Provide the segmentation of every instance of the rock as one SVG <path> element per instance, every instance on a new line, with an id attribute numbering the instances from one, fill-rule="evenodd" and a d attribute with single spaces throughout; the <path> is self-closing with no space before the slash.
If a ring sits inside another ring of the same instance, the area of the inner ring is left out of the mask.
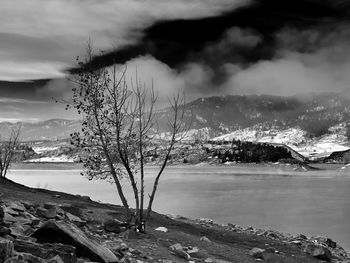
<path id="1" fill-rule="evenodd" d="M 172 249 L 173 251 L 176 250 L 183 250 L 183 248 L 181 244 L 179 243 L 175 243 L 177 244 L 172 245 L 169 247 L 171 251 Z"/>
<path id="2" fill-rule="evenodd" d="M 302 241 L 298 240 L 293 240 L 288 243 L 298 246 L 302 246 L 303 242 L 302 244 Z"/>
<path id="3" fill-rule="evenodd" d="M 19 212 L 12 209 L 13 208 L 7 207 L 5 206 L 3 209 L 4 213 L 6 213 L 12 216 L 19 216 Z"/>
<path id="4" fill-rule="evenodd" d="M 47 203 L 44 203 L 43 207 L 46 209 L 50 209 L 50 208 L 58 206 L 56 203 L 49 202 L 45 202 Z"/>
<path id="5" fill-rule="evenodd" d="M 202 236 L 200 239 L 201 242 L 211 243 L 211 242 L 206 236 Z"/>
<path id="6" fill-rule="evenodd" d="M 104 230 L 108 232 L 111 232 L 119 234 L 120 233 L 125 231 L 126 230 L 125 225 L 124 223 L 116 219 L 111 219 L 113 220 L 108 220 L 104 222 Z"/>
<path id="7" fill-rule="evenodd" d="M 323 260 L 330 261 L 331 259 L 331 252 L 326 248 L 325 247 L 312 244 L 308 244 L 304 249 L 304 253 L 305 252 L 316 258 Z"/>
<path id="8" fill-rule="evenodd" d="M 327 238 L 326 243 L 328 247 L 332 248 L 336 248 L 337 247 L 337 243 L 331 239 L 329 238 Z"/>
<path id="9" fill-rule="evenodd" d="M 58 206 L 58 205 L 54 203 L 49 202 L 44 204 L 44 208 L 50 211 L 50 210 L 54 211 L 55 209 L 55 212 L 59 215 L 64 215 L 64 210 Z"/>
<path id="10" fill-rule="evenodd" d="M 295 238 L 295 239 L 300 240 L 307 240 L 307 237 L 306 236 L 302 234 L 298 234 Z"/>
<path id="11" fill-rule="evenodd" d="M 92 201 L 90 197 L 88 196 L 80 196 L 81 199 L 85 201 Z"/>
<path id="12" fill-rule="evenodd" d="M 11 232 L 11 230 L 6 227 L 2 226 L 0 226 L 0 237 L 3 237 L 10 234 Z"/>
<path id="13" fill-rule="evenodd" d="M 191 258 L 191 257 L 188 253 L 184 251 L 184 249 L 181 244 L 177 243 L 178 244 L 175 244 L 171 246 L 170 245 L 170 250 L 171 250 L 178 256 L 187 260 Z"/>
<path id="14" fill-rule="evenodd" d="M 58 215 L 62 215 L 62 217 L 65 213 L 63 209 L 59 207 L 56 207 L 56 212 Z"/>
<path id="15" fill-rule="evenodd" d="M 23 212 L 27 210 L 26 209 L 22 203 L 18 201 L 10 201 L 6 203 L 6 206 L 11 209 L 19 212 Z"/>
<path id="16" fill-rule="evenodd" d="M 192 254 L 198 253 L 199 251 L 200 250 L 196 247 L 192 247 L 194 248 L 187 249 L 187 251 L 186 252 L 192 256 Z"/>
<path id="17" fill-rule="evenodd" d="M 214 263 L 214 260 L 211 258 L 206 258 L 204 262 L 207 263 Z"/>
<path id="18" fill-rule="evenodd" d="M 156 231 L 165 232 L 165 233 L 169 231 L 168 230 L 166 227 L 159 227 L 155 229 Z"/>
<path id="19" fill-rule="evenodd" d="M 48 219 L 52 219 L 57 217 L 58 216 L 56 207 L 51 207 L 53 208 L 48 209 L 46 213 L 45 212 L 44 217 L 46 217 Z"/>
<path id="20" fill-rule="evenodd" d="M 81 226 L 79 227 L 86 225 L 87 222 L 82 220 L 81 218 L 74 215 L 68 212 L 66 212 L 66 216 L 68 219 L 70 221 L 78 226 Z"/>
<path id="21" fill-rule="evenodd" d="M 28 201 L 20 201 L 26 209 L 31 209 L 33 206 L 34 208 L 34 204 Z"/>
<path id="22" fill-rule="evenodd" d="M 268 230 L 264 232 L 263 235 L 270 238 L 275 239 L 281 239 L 282 237 L 282 235 L 276 231 L 270 230 Z"/>
<path id="23" fill-rule="evenodd" d="M 188 260 L 192 257 L 190 255 L 183 250 L 176 250 L 174 251 L 176 255 L 187 260 Z"/>
<path id="24" fill-rule="evenodd" d="M 196 252 L 187 251 L 187 253 L 189 253 L 192 258 L 202 259 L 206 259 L 210 257 L 210 256 L 207 252 L 203 250 L 198 250 L 200 251 Z"/>
<path id="25" fill-rule="evenodd" d="M 167 239 L 159 238 L 157 239 L 157 243 L 165 247 L 170 247 L 172 244 L 171 240 Z"/>
<path id="26" fill-rule="evenodd" d="M 273 247 L 269 247 L 265 249 L 265 252 L 270 253 L 274 253 L 279 252 Z"/>
<path id="27" fill-rule="evenodd" d="M 21 214 L 27 219 L 31 220 L 31 225 L 34 226 L 38 225 L 40 223 L 40 219 L 34 216 L 31 213 L 25 212 Z"/>
<path id="28" fill-rule="evenodd" d="M 52 258 L 47 260 L 46 263 L 67 263 L 63 261 L 61 257 L 57 255 L 58 256 L 56 256 Z"/>
<path id="29" fill-rule="evenodd" d="M 17 217 L 14 217 L 13 219 L 13 223 L 17 224 L 18 225 L 31 225 L 33 223 L 32 220 L 29 219 L 21 216 Z"/>
<path id="30" fill-rule="evenodd" d="M 2 224 L 4 216 L 4 212 L 3 207 L 0 206 L 0 224 Z"/>
<path id="31" fill-rule="evenodd" d="M 335 248 L 337 247 L 337 243 L 335 242 L 331 239 L 327 237 L 316 237 L 315 239 L 316 241 L 325 245 L 331 248 Z"/>
<path id="32" fill-rule="evenodd" d="M 71 204 L 63 204 L 59 206 L 64 212 L 68 212 L 76 216 L 80 216 L 82 215 L 82 211 L 80 207 L 75 206 Z"/>
<path id="33" fill-rule="evenodd" d="M 52 219 L 56 217 L 57 217 L 56 209 L 57 208 L 53 207 L 49 209 L 44 208 L 42 207 L 38 207 L 36 211 L 37 215 L 48 219 Z"/>
<path id="34" fill-rule="evenodd" d="M 45 260 L 28 253 L 20 253 L 16 255 L 16 256 L 9 259 L 4 262 L 6 263 L 46 263 L 46 261 Z"/>
<path id="35" fill-rule="evenodd" d="M 265 250 L 263 249 L 258 248 L 254 248 L 249 251 L 249 255 L 254 258 L 260 259 L 264 259 L 264 254 Z"/>
<path id="36" fill-rule="evenodd" d="M 38 207 L 36 210 L 36 212 L 37 216 L 42 217 L 44 217 L 45 213 L 47 213 L 48 210 L 42 207 Z"/>
<path id="37" fill-rule="evenodd" d="M 89 258 L 89 260 L 101 262 L 110 263 L 118 262 L 117 257 L 108 249 L 100 245 L 92 239 L 87 237 L 80 229 L 73 224 L 66 222 L 57 221 L 49 220 L 33 233 L 32 237 L 37 238 L 38 242 L 45 243 L 54 243 L 59 242 L 76 247 L 76 253 L 78 257 L 85 257 Z"/>
<path id="38" fill-rule="evenodd" d="M 13 242 L 9 240 L 2 238 L 0 238 L 0 262 L 3 262 L 12 257 L 13 257 L 14 249 Z"/>
<path id="39" fill-rule="evenodd" d="M 37 241 L 36 239 L 29 236 L 24 236 L 20 235 L 16 237 L 16 240 L 20 240 L 29 242 L 36 243 Z"/>
<path id="40" fill-rule="evenodd" d="M 212 224 L 215 222 L 211 219 L 205 218 L 202 218 L 198 219 L 198 220 L 200 224 Z"/>
<path id="41" fill-rule="evenodd" d="M 3 223 L 15 223 L 17 221 L 16 218 L 7 213 L 4 213 Z"/>
<path id="42" fill-rule="evenodd" d="M 20 240 L 16 239 L 13 243 L 14 243 L 14 247 L 17 252 L 25 253 L 29 253 L 35 256 L 39 257 L 43 259 L 49 259 L 56 256 L 57 255 L 59 255 L 62 260 L 66 263 L 75 263 L 76 261 L 76 255 L 75 248 L 72 246 L 60 244 L 39 244 L 22 240 Z"/>
<path id="43" fill-rule="evenodd" d="M 117 256 L 123 257 L 122 251 L 123 252 L 129 249 L 127 245 L 121 240 L 118 241 L 106 241 L 104 244 L 104 246 L 110 250 Z"/>
<path id="44" fill-rule="evenodd" d="M 10 233 L 11 235 L 15 237 L 24 235 L 24 233 L 25 229 L 20 225 L 16 225 L 18 226 L 12 226 L 9 228 L 11 232 Z"/>

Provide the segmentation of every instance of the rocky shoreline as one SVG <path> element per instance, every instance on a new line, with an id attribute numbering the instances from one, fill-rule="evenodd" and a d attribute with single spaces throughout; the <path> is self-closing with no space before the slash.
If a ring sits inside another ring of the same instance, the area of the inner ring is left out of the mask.
<path id="1" fill-rule="evenodd" d="M 103 204 L 97 205 L 87 197 L 76 196 L 72 197 L 73 203 L 64 198 L 65 193 L 59 194 L 45 190 L 45 194 L 49 194 L 51 200 L 43 199 L 36 202 L 14 198 L 1 198 L 0 209 L 0 262 L 11 263 L 18 262 L 45 263 L 124 262 L 128 263 L 159 262 L 165 263 L 178 262 L 203 262 L 207 263 L 244 262 L 350 262 L 350 253 L 346 251 L 337 243 L 326 237 L 307 237 L 301 234 L 295 236 L 281 233 L 277 231 L 258 229 L 231 224 L 218 224 L 209 219 L 198 219 L 194 220 L 179 216 L 175 217 L 160 215 L 156 215 L 156 222 L 150 222 L 147 235 L 139 234 L 131 230 L 126 229 L 121 219 L 121 212 L 116 216 L 114 207 Z M 108 211 L 109 217 L 105 217 L 102 208 L 113 209 Z M 42 196 L 42 192 L 37 189 L 32 189 L 33 193 Z"/>
<path id="2" fill-rule="evenodd" d="M 263 236 L 268 238 L 277 240 L 300 247 L 301 250 L 319 259 L 327 261 L 338 262 L 346 262 L 350 263 L 350 251 L 347 251 L 336 242 L 329 238 L 324 236 L 309 237 L 303 234 L 294 235 L 273 230 L 268 230 L 256 228 L 251 226 L 245 227 L 235 224 L 219 224 L 211 219 L 189 219 L 178 215 L 175 220 L 182 220 L 189 223 L 198 224 L 207 228 L 219 228 L 229 232 L 246 233 L 259 236 Z M 279 251 L 270 247 L 265 249 L 261 248 L 258 248 L 259 254 L 267 252 L 279 253 Z"/>

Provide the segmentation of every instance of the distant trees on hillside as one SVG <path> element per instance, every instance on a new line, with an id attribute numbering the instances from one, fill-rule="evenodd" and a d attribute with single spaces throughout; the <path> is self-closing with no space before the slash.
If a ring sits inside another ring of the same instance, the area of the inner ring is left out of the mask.
<path id="1" fill-rule="evenodd" d="M 238 162 L 249 163 L 256 162 L 254 163 L 269 162 L 276 162 L 282 159 L 291 159 L 292 157 L 291 152 L 284 147 L 276 146 L 264 143 L 257 143 L 249 142 L 233 141 L 231 149 L 222 150 L 218 149 L 213 152 L 213 157 L 216 157 L 222 161 L 223 163 L 228 161 L 233 162 L 233 161 Z"/>

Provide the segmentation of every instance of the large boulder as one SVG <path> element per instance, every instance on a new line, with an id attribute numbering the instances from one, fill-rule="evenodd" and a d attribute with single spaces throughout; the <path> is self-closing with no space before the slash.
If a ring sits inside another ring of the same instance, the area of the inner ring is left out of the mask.
<path id="1" fill-rule="evenodd" d="M 13 256 L 14 249 L 13 242 L 9 240 L 2 238 L 0 238 L 0 262 L 5 262 L 5 261 Z"/>
<path id="2" fill-rule="evenodd" d="M 331 261 L 331 256 L 332 258 L 331 252 L 326 248 L 322 246 L 312 244 L 308 244 L 304 249 L 304 253 L 305 251 L 308 255 L 309 254 L 314 257 L 322 260 Z"/>
<path id="3" fill-rule="evenodd" d="M 76 254 L 78 257 L 87 258 L 92 261 L 108 263 L 113 263 L 118 261 L 117 257 L 108 249 L 102 246 L 93 240 L 87 237 L 82 230 L 81 231 L 78 227 L 71 223 L 61 221 L 57 221 L 49 220 L 33 233 L 32 237 L 36 238 L 40 243 L 60 243 L 74 246 L 76 249 Z"/>
<path id="4" fill-rule="evenodd" d="M 14 240 L 14 247 L 17 252 L 28 253 L 29 253 L 35 256 L 45 259 L 50 259 L 56 256 L 57 255 L 62 259 L 64 263 L 76 263 L 77 259 L 76 258 L 76 252 L 75 247 L 69 245 L 57 244 L 39 244 L 22 240 Z"/>

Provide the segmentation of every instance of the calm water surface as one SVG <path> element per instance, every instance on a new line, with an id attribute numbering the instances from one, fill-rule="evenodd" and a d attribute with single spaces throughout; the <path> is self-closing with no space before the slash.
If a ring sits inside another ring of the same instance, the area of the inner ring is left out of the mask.
<path id="1" fill-rule="evenodd" d="M 188 166 L 184 167 L 171 167 L 166 170 L 161 180 L 154 207 L 156 211 L 167 214 L 180 215 L 195 218 L 211 218 L 219 222 L 239 224 L 245 226 L 252 226 L 266 229 L 270 228 L 293 234 L 302 233 L 310 235 L 327 235 L 340 243 L 344 247 L 350 250 L 350 175 L 344 172 L 330 171 L 294 172 L 289 172 L 257 167 L 219 167 L 207 166 L 203 167 Z M 92 199 L 112 203 L 120 203 L 114 186 L 106 182 L 96 181 L 91 182 L 81 176 L 79 169 L 28 169 L 23 168 L 14 170 L 9 174 L 9 178 L 17 182 L 33 187 L 38 187 L 84 195 L 89 195 Z M 155 168 L 147 168 L 147 190 L 154 178 Z M 132 197 L 129 189 L 128 196 Z"/>

